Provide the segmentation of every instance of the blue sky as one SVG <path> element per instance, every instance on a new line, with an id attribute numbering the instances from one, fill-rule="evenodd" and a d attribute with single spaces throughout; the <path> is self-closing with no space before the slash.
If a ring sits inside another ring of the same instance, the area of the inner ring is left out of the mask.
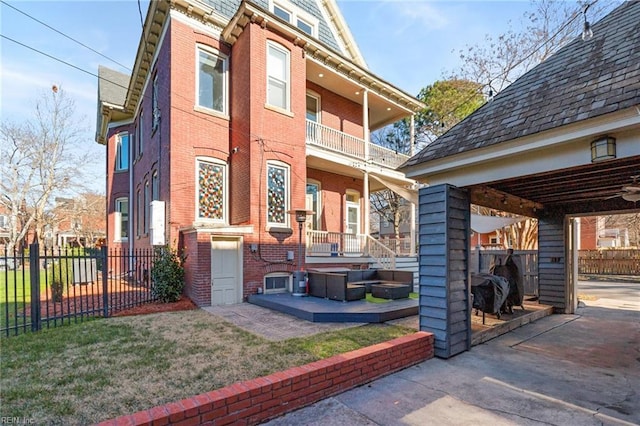
<path id="1" fill-rule="evenodd" d="M 517 28 L 523 13 L 531 6 L 528 1 L 501 1 L 351 0 L 338 0 L 338 4 L 372 72 L 409 93 L 416 95 L 421 88 L 441 78 L 459 65 L 458 51 L 466 46 L 483 40 L 485 34 L 498 34 L 506 31 L 509 20 Z M 97 78 L 88 73 L 96 74 L 99 63 L 123 72 L 128 70 L 54 32 L 4 4 L 0 4 L 0 34 L 67 62 L 87 72 L 70 67 L 5 39 L 0 38 L 0 116 L 2 120 L 22 121 L 29 114 L 38 95 L 55 84 L 61 87 L 74 98 L 79 119 L 87 129 L 83 145 L 93 158 L 92 163 L 84 165 L 96 178 L 94 189 L 104 192 L 104 148 L 94 142 L 97 86 Z M 28 1 L 2 0 L 13 6 L 124 65 L 132 67 L 141 31 L 141 25 L 137 1 Z M 148 0 L 142 0 L 142 15 L 146 14 Z"/>

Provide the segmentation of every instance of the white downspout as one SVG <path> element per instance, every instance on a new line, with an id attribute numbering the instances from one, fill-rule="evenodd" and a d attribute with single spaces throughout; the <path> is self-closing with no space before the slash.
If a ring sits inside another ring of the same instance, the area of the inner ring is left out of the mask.
<path id="1" fill-rule="evenodd" d="M 364 210 L 364 220 L 363 233 L 368 237 L 370 233 L 370 207 L 369 184 L 369 180 L 368 167 L 370 154 L 369 145 L 370 131 L 369 127 L 368 106 L 368 90 L 363 88 L 363 128 L 364 150 L 364 158 L 365 162 L 363 186 Z"/>
<path id="2" fill-rule="evenodd" d="M 416 207 L 415 203 L 410 203 L 410 255 L 413 256 L 417 255 L 416 250 Z M 415 134 L 415 114 L 412 114 L 410 118 L 410 155 L 412 158 L 414 154 Z"/>

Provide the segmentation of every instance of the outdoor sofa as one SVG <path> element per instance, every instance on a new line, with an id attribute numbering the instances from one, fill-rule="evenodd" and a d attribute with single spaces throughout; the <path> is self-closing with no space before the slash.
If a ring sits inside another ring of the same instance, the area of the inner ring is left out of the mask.
<path id="1" fill-rule="evenodd" d="M 322 298 L 327 298 L 333 300 L 346 301 L 357 300 L 365 298 L 367 292 L 372 293 L 373 286 L 383 284 L 401 285 L 410 291 L 413 287 L 413 275 L 412 271 L 383 270 L 370 269 L 366 270 L 354 270 L 342 272 L 308 272 L 308 285 L 309 295 Z"/>

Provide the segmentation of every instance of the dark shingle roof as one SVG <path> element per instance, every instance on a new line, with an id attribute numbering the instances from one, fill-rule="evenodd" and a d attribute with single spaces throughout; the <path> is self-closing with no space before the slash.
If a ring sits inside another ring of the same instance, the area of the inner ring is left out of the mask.
<path id="1" fill-rule="evenodd" d="M 640 103 L 640 1 L 629 1 L 624 3 L 593 26 L 594 37 L 586 42 L 579 37 L 561 49 L 544 62 L 527 72 L 494 98 L 413 157 L 401 167 L 406 167 L 511 140 L 627 108 Z"/>
<path id="2" fill-rule="evenodd" d="M 103 66 L 98 66 L 98 75 L 99 79 L 98 84 L 98 101 L 115 105 L 120 106 L 124 105 L 130 78 L 130 76 L 108 68 Z"/>
<path id="3" fill-rule="evenodd" d="M 319 21 L 318 36 L 318 40 L 337 51 L 340 51 L 339 46 L 323 15 L 318 6 L 316 1 L 306 0 L 288 0 L 293 4 L 308 13 Z M 241 0 L 205 0 L 206 5 L 207 4 L 227 19 L 230 19 L 236 12 L 241 4 Z M 266 10 L 269 10 L 269 0 L 251 0 L 252 3 Z"/>

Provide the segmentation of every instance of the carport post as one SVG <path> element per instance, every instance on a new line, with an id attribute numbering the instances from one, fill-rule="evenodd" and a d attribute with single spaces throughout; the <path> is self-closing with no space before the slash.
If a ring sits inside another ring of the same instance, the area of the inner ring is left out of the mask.
<path id="1" fill-rule="evenodd" d="M 469 257 L 470 247 L 470 203 L 467 191 L 447 184 L 419 189 L 419 292 L 419 314 L 420 330 L 432 332 L 435 338 L 434 347 L 436 357 L 448 358 L 471 348 L 471 335 L 470 312 L 471 311 Z"/>

